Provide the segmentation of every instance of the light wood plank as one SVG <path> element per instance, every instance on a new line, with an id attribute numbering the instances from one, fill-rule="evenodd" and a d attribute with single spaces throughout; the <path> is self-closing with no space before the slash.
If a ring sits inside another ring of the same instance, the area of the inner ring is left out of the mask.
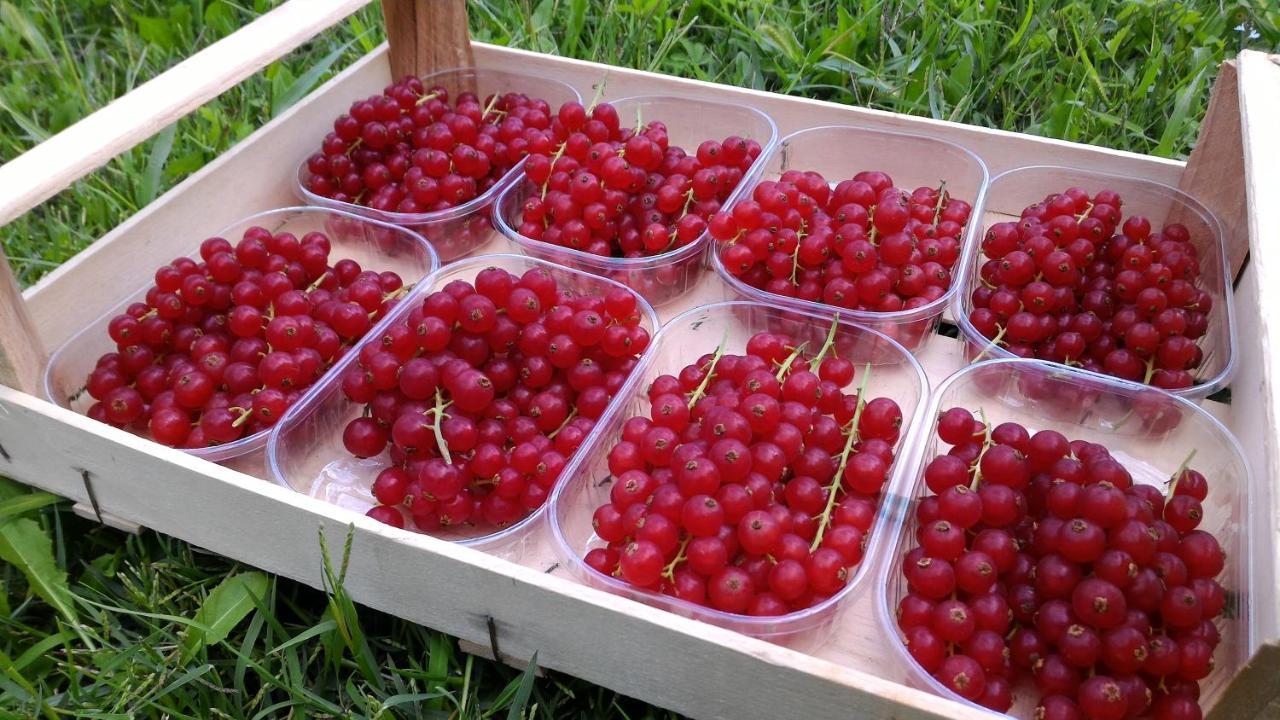
<path id="1" fill-rule="evenodd" d="M 1217 215 L 1222 224 L 1228 260 L 1232 279 L 1241 269 L 1249 250 L 1247 205 L 1244 189 L 1245 176 L 1240 109 L 1240 92 L 1238 88 L 1236 62 L 1232 60 L 1223 63 L 1213 87 L 1208 108 L 1201 125 L 1199 134 L 1178 188 L 1196 197 Z M 1170 217 L 1169 222 L 1179 222 L 1178 218 Z"/>
<path id="2" fill-rule="evenodd" d="M 876 675 L 683 618 L 586 587 L 560 577 L 428 537 L 398 531 L 280 487 L 152 443 L 7 388 L 0 388 L 0 443 L 8 448 L 9 460 L 0 460 L 0 472 L 57 494 L 86 501 L 80 472 L 91 471 L 101 509 L 224 555 L 320 588 L 321 560 L 316 532 L 323 531 L 333 552 L 341 546 L 351 523 L 354 537 L 346 588 L 358 602 L 487 646 L 489 618 L 494 619 L 503 655 L 522 660 L 537 651 L 540 664 L 699 718 L 789 718 L 801 707 L 806 718 L 844 720 L 850 717 L 981 718 L 987 715 Z M 881 650 L 872 641 L 864 652 Z"/>
<path id="3" fill-rule="evenodd" d="M 365 5 L 369 0 L 290 0 L 225 38 L 213 44 L 13 160 L 0 167 L 0 225 L 9 222 L 115 156 L 131 148 Z"/>
<path id="4" fill-rule="evenodd" d="M 396 78 L 412 75 L 421 77 L 436 71 L 474 65 L 468 28 L 466 0 L 431 0 L 425 3 L 418 0 L 381 0 L 389 45 L 391 77 Z"/>
<path id="5" fill-rule="evenodd" d="M 40 378 L 47 356 L 43 343 L 36 331 L 17 282 L 2 247 L 0 247 L 0 384 L 19 389 L 31 394 L 39 394 Z"/>
<path id="6" fill-rule="evenodd" d="M 1253 468 L 1258 501 L 1254 517 L 1255 586 L 1266 589 L 1253 598 L 1258 654 L 1232 685 L 1227 708 L 1220 717 L 1246 716 L 1232 713 L 1266 712 L 1263 706 L 1280 698 L 1275 679 L 1280 673 L 1280 610 L 1275 595 L 1280 576 L 1280 449 L 1276 428 L 1280 427 L 1280 334 L 1266 315 L 1280 307 L 1280 249 L 1275 242 L 1280 233 L 1280 168 L 1275 163 L 1280 154 L 1280 135 L 1276 130 L 1276 118 L 1280 116 L 1280 57 L 1245 50 L 1237 59 L 1250 244 L 1249 262 L 1237 293 L 1241 367 L 1233 387 L 1233 412 L 1229 425 L 1242 442 Z"/>

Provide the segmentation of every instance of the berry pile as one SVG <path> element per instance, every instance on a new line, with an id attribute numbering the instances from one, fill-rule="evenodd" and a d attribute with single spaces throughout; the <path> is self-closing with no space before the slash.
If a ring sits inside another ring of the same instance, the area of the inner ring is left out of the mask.
<path id="1" fill-rule="evenodd" d="M 735 136 L 702 142 L 693 154 L 669 143 L 666 125 L 656 120 L 636 128 L 623 128 L 617 110 L 607 102 L 594 105 L 589 111 L 577 102 L 562 104 L 552 125 L 553 149 L 531 152 L 524 169 L 528 179 L 540 188 L 524 201 L 516 228 L 525 237 L 602 256 L 634 258 L 664 253 L 690 244 L 702 235 L 709 219 L 728 198 L 762 150 L 758 143 Z"/>
<path id="2" fill-rule="evenodd" d="M 937 436 L 952 447 L 925 466 L 924 480 L 931 493 L 915 509 L 917 546 L 902 558 L 907 591 L 898 604 L 897 618 L 911 656 L 944 685 L 961 696 L 1002 712 L 1011 707 L 1014 683 L 1028 677 L 1041 696 L 1036 718 L 1108 720 L 1146 716 L 1188 720 L 1200 718 L 1198 682 L 1209 674 L 1220 635 L 1214 621 L 1223 611 L 1227 595 L 1215 578 L 1224 568 L 1225 555 L 1216 537 L 1198 528 L 1209 487 L 1208 479 L 1185 464 L 1171 476 L 1166 494 L 1153 485 L 1135 484 L 1129 472 L 1104 446 L 1068 438 L 1050 429 L 1031 434 L 1015 422 L 990 427 L 963 408 L 952 408 L 940 415 Z"/>
<path id="3" fill-rule="evenodd" d="M 1213 296 L 1195 285 L 1201 269 L 1187 227 L 1174 223 L 1155 233 L 1149 220 L 1136 214 L 1122 220 L 1120 194 L 1106 189 L 1092 196 L 1076 186 L 1023 210 L 1020 221 L 998 223 L 989 228 L 981 244 L 986 259 L 979 271 L 981 282 L 972 292 L 969 319 L 976 331 L 1017 356 L 1045 359 L 1167 389 L 1190 388 L 1204 356 L 1195 341 L 1206 334 Z"/>
<path id="4" fill-rule="evenodd" d="M 719 256 L 727 271 L 747 284 L 774 294 L 845 308 L 877 312 L 889 312 L 919 308 L 942 297 L 952 282 L 951 271 L 960 256 L 962 235 L 973 208 L 940 188 L 920 187 L 909 193 L 894 186 L 889 174 L 864 170 L 832 187 L 820 173 L 788 170 L 777 180 L 758 183 L 750 200 L 739 202 L 729 211 L 716 214 L 710 224 L 710 233 L 719 243 Z"/>
<path id="5" fill-rule="evenodd" d="M 367 206 L 377 210 L 402 213 L 434 212 L 460 205 L 484 193 L 530 152 L 547 151 L 551 146 L 551 109 L 547 102 L 515 93 L 495 95 L 483 101 L 471 92 L 458 93 L 451 106 L 449 94 L 442 86 L 426 89 L 417 77 L 406 77 L 387 87 L 382 93 L 356 102 L 334 122 L 334 130 L 325 136 L 320 151 L 308 158 L 306 187 L 320 197 Z"/>
<path id="6" fill-rule="evenodd" d="M 155 441 L 171 446 L 193 449 L 232 442 L 273 426 L 298 397 L 385 313 L 404 287 L 401 278 L 393 272 L 375 273 L 346 258 L 329 266 L 331 243 L 325 234 L 311 231 L 300 239 L 288 232 L 273 233 L 261 227 L 251 227 L 234 247 L 224 238 L 209 238 L 200 245 L 200 262 L 183 256 L 158 269 L 144 302 L 133 304 L 109 322 L 108 332 L 118 351 L 103 355 L 87 379 L 86 390 L 95 401 L 87 415 L 116 426 L 148 432 Z"/>
<path id="7" fill-rule="evenodd" d="M 893 399 L 866 397 L 867 368 L 857 395 L 842 392 L 854 379 L 854 365 L 831 354 L 835 325 L 824 346 L 813 356 L 784 334 L 761 332 L 747 342 L 745 355 L 725 354 L 723 347 L 672 375 L 657 376 L 648 391 L 651 413 L 626 420 L 620 441 L 609 451 L 610 501 L 594 511 L 593 528 L 605 545 L 589 550 L 584 559 L 590 568 L 639 587 L 728 613 L 773 617 L 810 607 L 841 591 L 861 559 L 893 461 L 903 416 Z"/>
<path id="8" fill-rule="evenodd" d="M 569 293 L 546 269 L 534 268 L 517 277 L 500 268 L 482 269 L 473 284 L 457 279 L 429 296 L 376 341 L 362 346 L 358 360 L 341 379 L 345 397 L 365 405 L 364 415 L 350 421 L 342 434 L 345 448 L 359 459 L 387 455 L 388 464 L 371 485 L 376 504 L 367 515 L 397 527 L 405 527 L 407 517 L 420 532 L 467 525 L 483 530 L 510 526 L 543 505 L 565 466 L 623 384 L 650 341 L 632 292 L 617 287 L 600 296 Z"/>

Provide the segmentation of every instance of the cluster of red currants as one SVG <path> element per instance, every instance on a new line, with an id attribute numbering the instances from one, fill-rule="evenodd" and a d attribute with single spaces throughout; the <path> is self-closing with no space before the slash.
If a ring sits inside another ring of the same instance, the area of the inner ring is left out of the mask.
<path id="1" fill-rule="evenodd" d="M 598 255 L 631 258 L 656 255 L 689 245 L 705 232 L 708 220 L 727 200 L 761 152 L 759 143 L 736 136 L 702 142 L 693 155 L 669 143 L 667 127 L 658 120 L 633 128 L 623 128 L 617 110 L 607 102 L 594 105 L 589 111 L 577 102 L 563 104 L 551 126 L 555 146 L 549 151 L 532 151 L 524 167 L 528 179 L 539 188 L 523 204 L 517 230 L 525 237 Z"/>
<path id="2" fill-rule="evenodd" d="M 1075 186 L 1024 209 L 1020 221 L 997 223 L 988 229 L 981 246 L 986 259 L 979 271 L 981 282 L 972 292 L 969 321 L 980 334 L 1017 356 L 1041 358 L 1167 389 L 1189 388 L 1195 381 L 1193 373 L 1204 357 L 1195 340 L 1205 335 L 1213 297 L 1195 285 L 1201 268 L 1187 227 L 1173 223 L 1154 233 L 1148 219 L 1135 214 L 1122 221 L 1120 194 L 1106 189 L 1093 196 Z"/>
<path id="3" fill-rule="evenodd" d="M 960 257 L 963 232 L 973 207 L 940 188 L 920 187 L 909 193 L 896 187 L 887 173 L 864 170 L 832 187 L 819 172 L 788 170 L 777 180 L 758 183 L 750 199 L 739 202 L 730 210 L 713 216 L 709 232 L 719 243 L 719 256 L 727 271 L 752 286 L 775 294 L 845 308 L 877 312 L 890 312 L 921 307 L 942 297 L 952 282 L 951 270 Z"/>
<path id="4" fill-rule="evenodd" d="M 334 130 L 325 136 L 321 149 L 307 160 L 307 189 L 319 196 L 388 212 L 419 213 L 440 211 L 466 203 L 488 190 L 530 152 L 546 152 L 552 147 L 551 108 L 546 101 L 515 93 L 495 95 L 482 102 L 474 92 L 458 93 L 451 107 L 449 93 L 442 87 L 426 89 L 419 78 L 407 77 L 387 87 L 382 93 L 356 102 L 334 122 Z"/>
<path id="5" fill-rule="evenodd" d="M 866 374 L 859 394 L 843 393 L 854 379 L 854 365 L 831 354 L 835 325 L 824 346 L 811 356 L 784 334 L 761 332 L 749 339 L 743 355 L 724 354 L 724 347 L 671 375 L 658 376 L 648 390 L 650 415 L 628 418 L 607 459 L 613 480 L 609 502 L 594 510 L 593 527 L 604 545 L 588 551 L 584 562 L 596 571 L 639 587 L 728 613 L 773 617 L 810 607 L 841 591 L 860 562 L 893 461 L 903 415 L 892 398 L 866 398 Z"/>
<path id="6" fill-rule="evenodd" d="M 346 397 L 366 406 L 364 415 L 349 422 L 342 435 L 346 449 L 360 459 L 388 455 L 389 464 L 374 480 L 371 491 L 378 503 L 368 515 L 396 527 L 405 527 L 407 517 L 423 533 L 464 524 L 485 529 L 513 525 L 544 504 L 564 468 L 625 381 L 650 341 L 632 292 L 614 287 L 602 296 L 570 293 L 546 269 L 534 268 L 517 277 L 500 268 L 486 268 L 470 283 L 456 279 L 432 294 L 374 342 L 365 345 L 341 382 Z"/>
<path id="7" fill-rule="evenodd" d="M 923 478 L 932 495 L 922 498 L 915 510 L 917 547 L 904 555 L 902 568 L 908 590 L 898 604 L 897 618 L 911 656 L 944 685 L 961 696 L 1002 712 L 1010 707 L 1016 679 L 1028 677 L 1042 696 L 1035 716 L 1042 720 L 1119 720 L 1153 714 L 1159 719 L 1190 720 L 1200 717 L 1198 682 L 1209 674 L 1220 635 L 1214 621 L 1223 611 L 1227 595 L 1215 578 L 1224 569 L 1225 553 L 1214 535 L 1198 528 L 1209 487 L 1205 476 L 1185 465 L 1174 473 L 1164 494 L 1156 486 L 1137 483 L 1103 445 L 1068 439 L 1052 429 L 1031 434 L 1015 422 L 990 427 L 962 407 L 943 412 L 936 428 L 939 439 L 953 447 L 927 464 Z"/>
<path id="8" fill-rule="evenodd" d="M 273 426 L 298 397 L 386 312 L 403 285 L 396 273 L 364 270 L 354 261 L 346 258 L 328 266 L 332 243 L 324 233 L 312 232 L 301 237 L 252 226 L 235 247 L 224 238 L 209 238 L 200 245 L 201 263 L 183 256 L 158 269 L 144 302 L 134 304 L 109 322 L 108 332 L 118 351 L 103 355 L 87 379 L 86 390 L 97 401 L 88 410 L 89 417 L 149 434 L 156 441 L 174 447 L 199 448 L 232 442 Z"/>

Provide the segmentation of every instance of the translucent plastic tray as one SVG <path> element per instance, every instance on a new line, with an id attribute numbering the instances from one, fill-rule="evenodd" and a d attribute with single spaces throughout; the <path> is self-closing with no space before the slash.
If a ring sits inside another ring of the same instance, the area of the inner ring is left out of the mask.
<path id="1" fill-rule="evenodd" d="M 878 570 L 880 588 L 879 621 L 893 641 L 897 657 L 907 670 L 910 684 L 968 704 L 921 669 L 904 648 L 895 618 L 896 606 L 907 590 L 900 568 L 902 555 L 915 546 L 914 505 L 929 492 L 922 478 L 926 463 L 948 447 L 935 437 L 938 413 L 954 406 L 983 411 L 991 424 L 1018 421 L 1030 432 L 1053 428 L 1069 438 L 1104 444 L 1139 483 L 1163 486 L 1193 449 L 1197 451 L 1190 465 L 1208 478 L 1210 490 L 1203 506 L 1204 515 L 1200 528 L 1216 535 L 1228 557 L 1219 579 L 1230 598 L 1227 611 L 1216 622 L 1221 633 L 1213 674 L 1201 682 L 1201 706 L 1209 707 L 1248 658 L 1254 644 L 1252 614 L 1254 599 L 1250 572 L 1250 546 L 1247 521 L 1253 479 L 1239 443 L 1222 424 L 1196 405 L 1154 388 L 1065 369 L 1056 364 L 1035 360 L 1003 359 L 985 361 L 960 370 L 941 383 L 933 393 L 902 490 L 906 500 L 898 529 L 888 543 Z M 1038 695 L 1034 687 L 1014 687 L 1019 699 L 1010 714 L 1030 718 Z M 1260 602 L 1275 602 L 1268 596 Z"/>
<path id="2" fill-rule="evenodd" d="M 659 306 L 679 298 L 695 285 L 704 267 L 704 255 L 711 238 L 705 233 L 690 244 L 667 253 L 642 258 L 614 258 L 601 256 L 528 238 L 518 232 L 522 204 L 536 188 L 522 175 L 503 190 L 494 208 L 495 222 L 500 230 L 525 254 L 616 280 L 634 289 Z M 750 107 L 686 97 L 664 96 L 637 96 L 611 102 L 625 125 L 637 118 L 643 122 L 659 119 L 668 126 L 670 143 L 693 153 L 701 142 L 710 139 L 721 140 L 733 134 L 761 144 L 761 154 L 726 202 L 727 207 L 748 186 L 763 167 L 762 161 L 776 140 L 777 130 L 774 121 L 762 111 Z"/>
<path id="3" fill-rule="evenodd" d="M 378 472 L 389 464 L 385 451 L 378 458 L 356 459 L 345 450 L 341 436 L 347 423 L 361 414 L 365 405 L 349 400 L 341 390 L 341 378 L 345 369 L 358 358 L 358 347 L 339 363 L 325 381 L 314 386 L 278 423 L 270 438 L 266 461 L 272 477 L 281 485 L 362 514 L 375 504 L 370 487 Z M 426 296 L 455 280 L 471 281 L 485 268 L 496 267 L 518 275 L 532 268 L 545 268 L 552 274 L 561 289 L 589 295 L 602 295 L 619 285 L 613 281 L 520 255 L 484 255 L 455 262 L 434 273 L 397 306 L 381 327 L 389 327 L 402 321 Z M 432 535 L 518 560 L 521 544 L 546 511 L 546 504 L 518 523 L 496 532 L 480 534 L 465 528 L 438 531 Z M 658 330 L 658 317 L 647 302 L 637 294 L 637 305 L 642 317 L 641 324 L 652 334 Z M 615 398 L 596 425 L 605 425 L 621 403 Z M 379 336 L 370 332 L 363 342 L 376 342 Z M 570 478 L 570 459 L 561 478 Z M 588 446 L 585 441 L 579 454 Z"/>
<path id="4" fill-rule="evenodd" d="M 437 270 L 439 263 L 435 251 L 420 235 L 407 229 L 329 209 L 309 207 L 296 207 L 266 211 L 240 220 L 213 234 L 236 244 L 249 227 L 260 226 L 274 232 L 289 232 L 299 237 L 313 231 L 325 232 L 331 242 L 330 264 L 345 258 L 356 260 L 363 269 L 397 272 L 408 286 Z M 135 302 L 141 302 L 150 288 L 149 284 L 110 309 L 71 338 L 52 355 L 44 375 L 45 394 L 53 403 L 84 413 L 93 402 L 87 394 L 71 400 L 84 385 L 87 377 L 102 354 L 116 350 L 106 330 L 110 320 Z M 261 456 L 252 454 L 266 446 L 268 431 L 264 430 L 231 443 L 187 451 L 192 454 L 215 462 L 225 462 L 251 474 L 262 475 Z M 205 236 L 191 236 L 186 255 L 198 258 L 199 247 Z M 173 258 L 152 258 L 156 267 Z"/>
<path id="5" fill-rule="evenodd" d="M 788 170 L 817 171 L 834 184 L 865 170 L 885 171 L 899 188 L 936 187 L 944 180 L 948 194 L 973 205 L 970 220 L 960 241 L 960 257 L 951 269 L 952 283 L 942 297 L 919 308 L 889 312 L 858 311 L 779 295 L 750 286 L 727 271 L 720 259 L 719 248 L 713 247 L 709 253 L 713 267 L 726 284 L 744 298 L 765 301 L 799 309 L 839 314 L 893 337 L 913 353 L 922 349 L 937 327 L 945 311 L 967 275 L 982 228 L 982 210 L 988 182 L 987 167 L 980 157 L 955 143 L 920 135 L 842 125 L 807 128 L 782 138 L 772 150 L 762 155 L 763 170 L 753 183 L 736 197 L 740 200 L 749 199 L 755 186 L 764 180 L 774 180 Z"/>
<path id="6" fill-rule="evenodd" d="M 337 201 L 314 194 L 307 187 L 309 173 L 305 157 L 299 165 L 294 185 L 298 197 L 308 204 L 344 210 L 358 215 L 409 228 L 420 233 L 431 242 L 445 263 L 466 255 L 489 239 L 494 232 L 489 211 L 500 192 L 520 175 L 523 161 L 519 162 L 490 188 L 475 198 L 458 206 L 437 212 L 417 213 L 386 212 L 359 205 Z M 451 99 L 461 92 L 475 92 L 481 99 L 496 93 L 516 92 L 547 101 L 553 113 L 565 102 L 581 101 L 581 96 L 573 87 L 562 81 L 519 72 L 482 69 L 450 69 L 423 76 L 422 81 L 426 88 L 440 86 L 449 91 Z M 319 146 L 321 132 L 316 139 Z"/>
<path id="7" fill-rule="evenodd" d="M 591 585 L 686 616 L 752 635 L 790 644 L 810 645 L 821 642 L 839 606 L 868 577 L 870 567 L 894 529 L 884 501 L 868 539 L 864 559 L 845 587 L 828 600 L 802 611 L 770 618 L 727 613 L 643 590 L 589 568 L 582 559 L 589 549 L 603 545 L 592 528 L 592 513 L 609 498 L 607 457 L 628 418 L 648 412 L 647 387 L 659 374 L 674 373 L 726 341 L 726 352 L 741 354 L 749 337 L 762 330 L 783 332 L 816 348 L 822 344 L 831 322 L 830 318 L 767 304 L 737 301 L 697 307 L 671 319 L 655 339 L 652 352 L 620 393 L 621 403 L 609 420 L 598 425 L 564 475 L 569 478 L 558 487 L 550 499 L 551 530 L 559 560 L 575 577 Z M 871 363 L 868 396 L 888 396 L 898 403 L 904 415 L 903 432 L 897 448 L 899 460 L 894 463 L 884 498 L 894 497 L 904 474 L 914 429 L 923 422 L 922 410 L 929 386 L 920 364 L 897 343 L 877 332 L 842 320 L 837 331 L 836 350 L 858 368 L 854 389 L 861 382 L 863 366 Z"/>
<path id="8" fill-rule="evenodd" d="M 1209 293 L 1213 300 L 1206 334 L 1197 341 L 1205 356 L 1197 372 L 1198 383 L 1189 388 L 1171 391 L 1175 395 L 1191 398 L 1203 398 L 1227 386 L 1236 367 L 1236 335 L 1231 275 L 1225 249 L 1222 226 L 1215 214 L 1193 196 L 1169 186 L 1152 181 L 1068 167 L 1043 165 L 1017 168 L 1000 174 L 991 181 L 986 202 L 987 226 L 1010 219 L 1016 220 L 1024 208 L 1072 186 L 1079 186 L 1092 194 L 1106 188 L 1118 192 L 1123 200 L 1121 212 L 1126 218 L 1135 213 L 1147 217 L 1155 230 L 1170 222 L 1179 222 L 1187 227 L 1200 259 L 1200 278 L 1197 286 Z M 963 286 L 955 296 L 953 313 L 967 343 L 970 358 L 1012 358 L 1012 354 L 1003 348 L 994 345 L 973 326 L 969 319 L 972 292 L 980 281 L 979 273 L 983 258 L 980 248 L 973 245 L 974 260 L 968 263 Z"/>

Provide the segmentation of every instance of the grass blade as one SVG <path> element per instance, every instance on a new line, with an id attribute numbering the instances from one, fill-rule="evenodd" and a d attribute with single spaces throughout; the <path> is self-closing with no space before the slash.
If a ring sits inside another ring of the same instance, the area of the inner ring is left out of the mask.
<path id="1" fill-rule="evenodd" d="M 142 207 L 150 203 L 158 195 L 161 177 L 173 147 L 177 126 L 176 121 L 163 129 L 154 139 L 139 189 L 138 206 Z"/>
<path id="2" fill-rule="evenodd" d="M 82 640 L 89 646 L 94 646 L 80 629 L 77 613 L 73 605 L 66 572 L 56 564 L 50 537 L 36 521 L 28 518 L 16 518 L 0 525 L 0 558 L 12 565 L 25 575 L 32 590 L 75 627 Z"/>
<path id="3" fill-rule="evenodd" d="M 4 521 L 12 517 L 22 515 L 36 509 L 59 502 L 62 498 L 48 493 L 36 492 L 11 498 L 0 502 L 0 521 Z"/>
<path id="4" fill-rule="evenodd" d="M 263 572 L 253 571 L 231 576 L 219 584 L 207 597 L 193 618 L 193 625 L 189 628 L 183 641 L 180 664 L 186 664 L 202 649 L 208 645 L 220 642 L 255 608 L 255 597 L 263 597 L 267 592 L 269 580 Z"/>
<path id="5" fill-rule="evenodd" d="M 533 689 L 534 680 L 538 668 L 537 663 L 537 651 L 535 651 L 529 661 L 528 665 L 522 675 L 519 687 L 508 711 L 507 720 L 522 720 L 527 705 Z"/>

